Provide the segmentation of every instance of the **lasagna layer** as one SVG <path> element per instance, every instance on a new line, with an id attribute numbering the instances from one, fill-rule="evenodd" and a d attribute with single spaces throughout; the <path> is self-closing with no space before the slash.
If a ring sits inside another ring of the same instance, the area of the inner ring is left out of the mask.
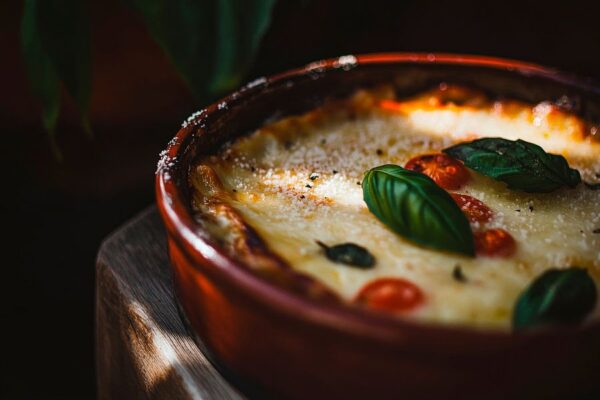
<path id="1" fill-rule="evenodd" d="M 359 91 L 350 99 L 332 101 L 307 113 L 270 123 L 224 147 L 220 153 L 200 160 L 190 176 L 198 222 L 239 260 L 259 272 L 271 276 L 282 269 L 312 282 L 310 291 L 316 296 L 336 298 L 350 304 L 365 285 L 379 278 L 393 277 L 407 280 L 418 286 L 424 294 L 423 305 L 397 316 L 422 321 L 508 329 L 516 299 L 529 283 L 548 268 L 586 267 L 596 283 L 600 282 L 600 192 L 582 184 L 573 189 L 565 188 L 549 193 L 528 193 L 506 189 L 506 185 L 469 170 L 470 180 L 454 193 L 467 194 L 485 203 L 494 212 L 488 227 L 505 229 L 516 241 L 516 251 L 509 257 L 470 257 L 421 247 L 391 231 L 369 211 L 363 199 L 361 184 L 365 171 L 383 164 L 403 165 L 417 155 L 439 152 L 452 144 L 483 137 L 521 139 L 537 144 L 550 153 L 564 155 L 571 167 L 579 170 L 584 181 L 592 183 L 600 180 L 600 144 L 595 135 L 596 129 L 572 114 L 550 103 L 532 105 L 510 100 L 494 101 L 471 89 L 442 84 L 435 89 L 407 99 L 396 99 L 391 87 Z M 330 261 L 316 241 L 331 245 L 350 242 L 366 248 L 377 259 L 374 269 L 360 269 Z M 454 275 L 457 267 L 463 272 L 460 281 Z"/>

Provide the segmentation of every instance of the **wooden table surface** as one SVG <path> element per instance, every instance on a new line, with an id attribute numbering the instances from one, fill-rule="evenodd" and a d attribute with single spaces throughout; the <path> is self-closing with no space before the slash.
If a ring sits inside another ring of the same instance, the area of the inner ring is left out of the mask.
<path id="1" fill-rule="evenodd" d="M 96 351 L 98 399 L 244 399 L 242 395 L 228 383 L 207 359 L 188 333 L 179 315 L 174 297 L 166 245 L 166 235 L 156 209 L 153 205 L 141 213 L 104 240 L 99 251 L 96 267 Z"/>

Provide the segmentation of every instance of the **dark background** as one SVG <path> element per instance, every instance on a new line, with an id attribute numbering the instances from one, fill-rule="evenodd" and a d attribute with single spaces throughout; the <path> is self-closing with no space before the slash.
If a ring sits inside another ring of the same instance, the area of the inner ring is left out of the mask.
<path id="1" fill-rule="evenodd" d="M 59 125 L 58 141 L 66 159 L 60 164 L 53 159 L 47 137 L 40 125 L 40 107 L 28 89 L 20 54 L 18 33 L 22 2 L 10 1 L 0 3 L 0 128 L 2 132 L 2 220 L 3 236 L 1 319 L 2 345 L 0 392 L 1 398 L 94 398 L 95 382 L 93 342 L 94 324 L 94 260 L 101 240 L 134 214 L 153 202 L 153 175 L 159 152 L 176 132 L 182 120 L 198 108 L 161 51 L 147 35 L 140 20 L 117 0 L 91 1 L 93 53 L 93 92 L 90 116 L 96 137 L 90 141 L 79 130 L 76 110 L 66 95 Z M 274 11 L 273 20 L 248 79 L 294 67 L 319 59 L 347 54 L 386 51 L 453 52 L 507 57 L 544 64 L 598 80 L 600 76 L 600 31 L 597 8 L 592 1 L 541 2 L 537 1 L 434 1 L 430 0 L 304 1 L 280 0 Z"/>

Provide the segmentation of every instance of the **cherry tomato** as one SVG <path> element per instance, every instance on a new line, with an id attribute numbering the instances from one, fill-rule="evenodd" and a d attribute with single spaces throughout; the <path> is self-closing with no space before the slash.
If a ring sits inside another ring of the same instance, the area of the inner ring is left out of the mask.
<path id="1" fill-rule="evenodd" d="M 496 228 L 474 233 L 476 253 L 480 255 L 492 257 L 509 257 L 513 255 L 516 249 L 516 243 L 511 234 L 504 230 Z"/>
<path id="2" fill-rule="evenodd" d="M 422 173 L 430 177 L 436 184 L 445 189 L 450 190 L 454 190 L 458 189 L 468 181 L 469 177 L 469 172 L 461 162 L 443 153 L 429 154 L 414 157 L 406 163 L 405 168 Z"/>
<path id="3" fill-rule="evenodd" d="M 457 204 L 463 212 L 467 217 L 470 222 L 481 222 L 481 223 L 490 221 L 493 215 L 492 210 L 479 200 L 473 197 L 472 196 L 454 193 L 451 193 L 451 195 Z"/>
<path id="4" fill-rule="evenodd" d="M 379 103 L 380 107 L 385 110 L 395 112 L 402 112 L 409 108 L 404 104 L 406 103 L 399 102 L 392 100 L 381 100 Z"/>
<path id="5" fill-rule="evenodd" d="M 365 285 L 358 294 L 355 301 L 368 307 L 375 310 L 392 313 L 408 311 L 418 306 L 425 300 L 422 291 L 414 284 L 406 280 L 398 278 L 380 278 Z"/>

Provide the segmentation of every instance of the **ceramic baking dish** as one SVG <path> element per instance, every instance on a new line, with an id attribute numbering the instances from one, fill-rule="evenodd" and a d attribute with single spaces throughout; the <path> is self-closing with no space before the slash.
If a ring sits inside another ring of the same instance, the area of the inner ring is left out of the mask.
<path id="1" fill-rule="evenodd" d="M 223 143 L 250 132 L 269 120 L 306 111 L 322 103 L 325 98 L 347 96 L 357 89 L 393 81 L 399 94 L 411 94 L 442 81 L 474 86 L 493 96 L 514 98 L 534 103 L 545 100 L 554 100 L 564 95 L 577 100 L 579 113 L 585 118 L 597 120 L 600 91 L 589 83 L 540 66 L 495 58 L 449 55 L 391 53 L 359 56 L 347 56 L 313 63 L 305 67 L 268 78 L 260 78 L 192 116 L 179 131 L 162 155 L 156 177 L 157 203 L 167 230 L 169 251 L 177 297 L 184 317 L 201 346 L 205 347 L 213 360 L 233 381 L 254 396 L 299 399 L 323 398 L 488 399 L 578 398 L 582 396 L 600 396 L 600 324 L 516 334 L 508 332 L 416 323 L 334 304 L 319 303 L 272 285 L 229 257 L 195 222 L 191 210 L 187 176 L 191 164 L 199 157 L 216 151 Z"/>

